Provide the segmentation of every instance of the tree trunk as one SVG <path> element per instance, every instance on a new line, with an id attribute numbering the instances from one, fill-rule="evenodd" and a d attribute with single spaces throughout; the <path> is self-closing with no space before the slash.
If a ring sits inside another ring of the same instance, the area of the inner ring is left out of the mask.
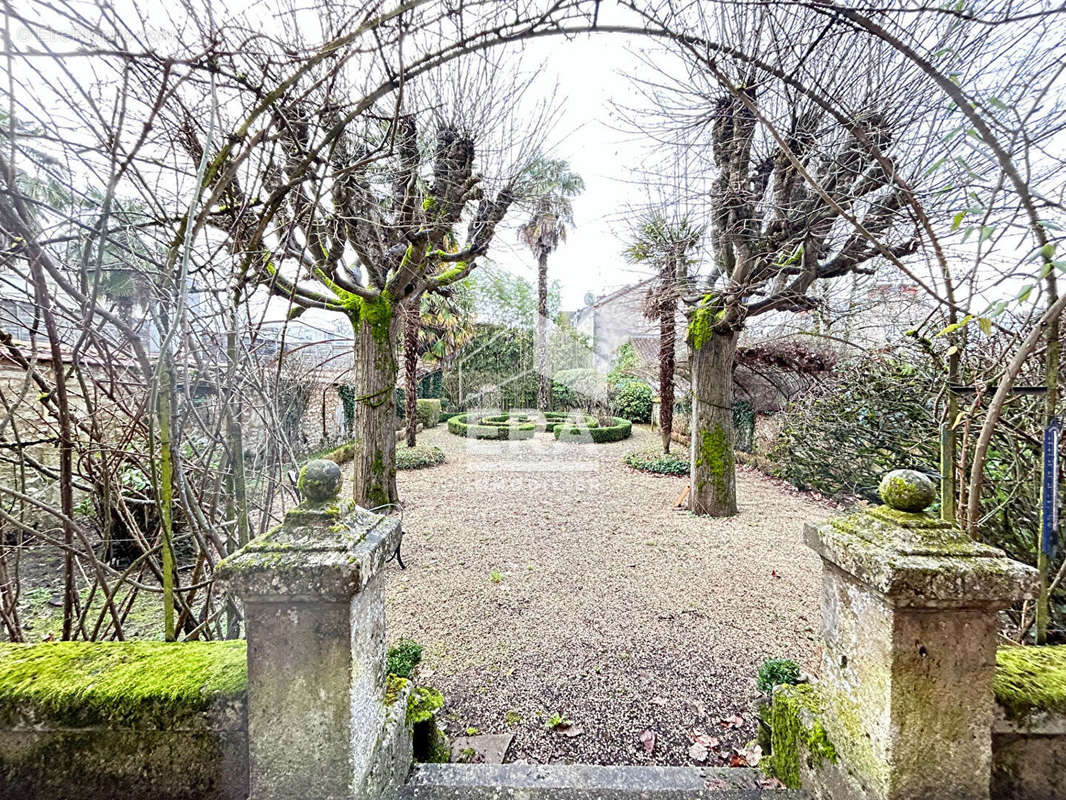
<path id="1" fill-rule="evenodd" d="M 543 250 L 539 253 L 538 266 L 538 308 L 536 324 L 536 368 L 538 376 L 538 408 L 548 411 L 551 407 L 551 386 L 547 354 L 546 324 L 547 320 L 547 265 L 548 253 Z"/>
<path id="2" fill-rule="evenodd" d="M 675 271 L 672 263 L 668 262 L 663 269 L 660 308 L 659 387 L 660 402 L 659 419 L 664 454 L 670 452 L 674 405 L 674 378 L 676 363 L 676 306 Z"/>
<path id="3" fill-rule="evenodd" d="M 374 508 L 398 501 L 395 476 L 395 423 L 394 394 L 398 369 L 394 347 L 397 320 L 391 308 L 380 308 L 370 320 L 365 314 L 353 319 L 354 346 L 353 383 L 355 398 L 353 433 L 356 454 L 353 460 L 352 489 L 355 503 L 365 508 Z M 382 306 L 389 301 L 380 299 Z"/>
<path id="4" fill-rule="evenodd" d="M 416 298 L 405 308 L 404 321 L 404 337 L 403 346 L 405 370 L 405 405 L 406 427 L 406 443 L 408 447 L 416 446 L 417 423 L 417 349 L 420 325 L 420 298 Z"/>
<path id="5" fill-rule="evenodd" d="M 697 514 L 721 517 L 737 514 L 734 453 L 734 436 L 732 415 L 733 395 L 732 374 L 737 332 L 722 333 L 714 332 L 692 352 L 692 412 L 690 509 Z"/>

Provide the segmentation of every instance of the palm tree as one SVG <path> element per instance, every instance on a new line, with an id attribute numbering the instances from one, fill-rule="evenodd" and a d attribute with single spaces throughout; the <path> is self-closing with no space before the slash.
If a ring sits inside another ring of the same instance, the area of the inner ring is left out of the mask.
<path id="1" fill-rule="evenodd" d="M 690 255 L 704 236 L 704 227 L 692 224 L 686 215 L 671 221 L 662 211 L 653 211 L 636 226 L 633 243 L 623 252 L 630 263 L 646 263 L 658 269 L 659 280 L 650 293 L 643 312 L 648 318 L 659 321 L 660 333 L 659 365 L 660 427 L 664 452 L 669 453 L 672 430 L 674 403 L 674 376 L 676 364 L 676 318 L 679 299 L 684 292 L 688 279 L 688 268 L 695 260 Z"/>
<path id="2" fill-rule="evenodd" d="M 472 297 L 465 284 L 461 283 L 423 294 L 417 303 L 404 304 L 404 331 L 403 346 L 405 373 L 405 386 L 406 444 L 410 447 L 415 446 L 417 430 L 417 365 L 419 358 L 428 363 L 447 363 L 475 335 Z"/>
<path id="3" fill-rule="evenodd" d="M 527 195 L 531 211 L 529 219 L 520 229 L 519 237 L 532 251 L 538 262 L 538 306 L 535 355 L 538 375 L 538 406 L 549 410 L 551 402 L 546 330 L 548 285 L 547 276 L 548 257 L 566 237 L 567 226 L 574 226 L 574 221 L 571 200 L 584 190 L 584 180 L 571 170 L 564 160 L 536 157 L 525 173 L 530 187 Z"/>

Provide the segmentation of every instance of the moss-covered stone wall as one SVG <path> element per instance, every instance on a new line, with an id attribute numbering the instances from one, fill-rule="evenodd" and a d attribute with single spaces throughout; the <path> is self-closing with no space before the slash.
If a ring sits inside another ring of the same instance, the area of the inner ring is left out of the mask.
<path id="1" fill-rule="evenodd" d="M 993 766 L 992 773 L 992 797 L 1019 800 L 1043 800 L 1066 797 L 1066 646 L 1044 646 L 1040 647 L 1001 647 L 997 652 L 997 664 L 994 687 L 999 714 L 992 731 Z"/>
<path id="2" fill-rule="evenodd" d="M 58 642 L 30 645 L 0 644 L 0 796 L 32 800 L 120 800 L 242 800 L 247 796 L 246 651 L 244 642 L 112 642 L 108 643 Z"/>

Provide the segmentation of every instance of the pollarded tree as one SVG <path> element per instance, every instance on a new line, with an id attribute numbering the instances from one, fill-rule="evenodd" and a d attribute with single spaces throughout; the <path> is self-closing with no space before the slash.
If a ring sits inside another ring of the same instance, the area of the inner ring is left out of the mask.
<path id="1" fill-rule="evenodd" d="M 674 44 L 684 64 L 678 76 L 664 72 L 659 79 L 639 86 L 654 108 L 635 124 L 645 128 L 660 124 L 692 163 L 706 163 L 705 186 L 688 188 L 706 197 L 712 266 L 700 293 L 687 298 L 693 387 L 690 507 L 695 513 L 726 517 L 736 513 L 732 372 L 738 337 L 754 317 L 773 312 L 806 312 L 819 303 L 811 289 L 823 281 L 873 269 L 881 258 L 896 264 L 919 247 L 908 212 L 927 165 L 928 142 L 937 140 L 943 103 L 898 56 L 845 28 L 812 25 L 805 13 L 791 7 L 786 15 L 764 5 L 743 9 L 693 5 L 689 27 L 711 38 L 734 40 L 743 54 L 725 58 L 720 50 L 702 45 L 696 34 L 677 37 Z M 703 102 L 687 116 L 693 94 Z M 665 15 L 673 6 L 663 3 L 657 10 Z"/>
<path id="2" fill-rule="evenodd" d="M 671 220 L 664 211 L 653 211 L 637 226 L 633 242 L 623 253 L 631 263 L 652 265 L 658 272 L 658 282 L 649 293 L 645 307 L 645 315 L 659 323 L 659 388 L 660 402 L 659 421 L 664 453 L 669 453 L 671 439 L 675 398 L 674 385 L 676 358 L 677 313 L 680 299 L 686 293 L 689 283 L 688 268 L 696 262 L 692 254 L 703 239 L 704 228 L 693 223 L 687 215 Z"/>
<path id="3" fill-rule="evenodd" d="M 826 123 L 818 114 L 796 120 L 789 146 L 797 161 L 778 148 L 757 161 L 753 156 L 759 122 L 757 93 L 754 87 L 740 94 L 722 94 L 717 104 L 712 133 L 713 157 L 719 173 L 712 186 L 710 233 L 717 279 L 692 307 L 687 335 L 692 354 L 693 411 L 691 508 L 694 512 L 724 517 L 736 513 L 732 371 L 738 336 L 749 318 L 773 311 L 807 312 L 818 303 L 807 291 L 817 282 L 855 272 L 882 253 L 865 235 L 848 231 L 841 210 L 860 210 L 862 227 L 872 236 L 888 235 L 906 200 L 861 140 L 874 141 L 883 152 L 891 144 L 892 124 L 873 111 L 856 119 L 853 131 L 823 134 Z M 909 238 L 891 248 L 896 258 L 915 251 L 917 242 Z M 816 192 L 801 174 L 802 169 L 827 190 L 827 198 Z"/>
<path id="4" fill-rule="evenodd" d="M 538 309 L 536 326 L 535 355 L 538 378 L 538 406 L 543 409 L 551 408 L 551 378 L 547 355 L 548 283 L 547 279 L 548 257 L 566 237 L 567 226 L 573 226 L 574 220 L 571 200 L 584 190 L 584 181 L 562 160 L 539 157 L 532 161 L 526 177 L 530 185 L 529 196 L 530 216 L 519 232 L 521 240 L 530 248 L 538 262 Z"/>
<path id="5" fill-rule="evenodd" d="M 513 201 L 513 184 L 505 181 L 495 194 L 486 193 L 474 169 L 475 147 L 473 132 L 456 124 L 440 123 L 420 130 L 415 113 L 401 114 L 386 122 L 350 123 L 339 133 L 337 114 L 328 103 L 317 107 L 295 101 L 287 107 L 279 134 L 281 153 L 268 165 L 263 185 L 271 193 L 291 175 L 300 177 L 300 189 L 285 193 L 285 203 L 273 217 L 281 243 L 264 263 L 260 280 L 274 294 L 291 302 L 291 317 L 313 308 L 340 313 L 349 319 L 353 332 L 354 443 L 353 492 L 356 503 L 369 508 L 397 502 L 393 395 L 398 375 L 396 345 L 401 319 L 400 306 L 418 303 L 422 293 L 439 290 L 465 278 L 488 248 L 493 232 Z M 305 166 L 316 135 L 329 130 L 336 136 L 327 164 L 309 172 Z M 249 205 L 236 177 L 218 191 L 224 208 L 240 209 Z M 238 242 L 246 226 L 236 217 L 222 221 Z M 468 219 L 466 236 L 461 242 L 455 228 Z"/>

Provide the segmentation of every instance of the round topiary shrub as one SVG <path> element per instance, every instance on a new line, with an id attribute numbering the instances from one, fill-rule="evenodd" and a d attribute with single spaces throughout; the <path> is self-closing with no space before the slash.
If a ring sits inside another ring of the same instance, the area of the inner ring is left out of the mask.
<path id="1" fill-rule="evenodd" d="M 445 462 L 445 455 L 441 448 L 434 446 L 417 445 L 413 448 L 401 445 L 396 447 L 396 470 L 408 470 L 419 469 L 438 465 Z"/>
<path id="2" fill-rule="evenodd" d="M 635 423 L 650 423 L 653 401 L 653 392 L 650 386 L 642 381 L 636 380 L 628 380 L 619 387 L 615 395 L 613 405 L 616 414 Z"/>
<path id="3" fill-rule="evenodd" d="M 568 442 L 585 442 L 604 443 L 620 441 L 627 438 L 631 435 L 632 423 L 628 420 L 616 417 L 612 417 L 613 424 L 609 425 L 598 424 L 594 425 L 585 424 L 561 423 L 554 428 L 554 435 L 557 440 Z"/>
<path id="4" fill-rule="evenodd" d="M 629 453 L 623 459 L 624 463 L 632 468 L 649 473 L 682 476 L 688 476 L 690 471 L 690 465 L 688 460 L 673 453 L 664 453 L 660 450 L 649 450 Z"/>

